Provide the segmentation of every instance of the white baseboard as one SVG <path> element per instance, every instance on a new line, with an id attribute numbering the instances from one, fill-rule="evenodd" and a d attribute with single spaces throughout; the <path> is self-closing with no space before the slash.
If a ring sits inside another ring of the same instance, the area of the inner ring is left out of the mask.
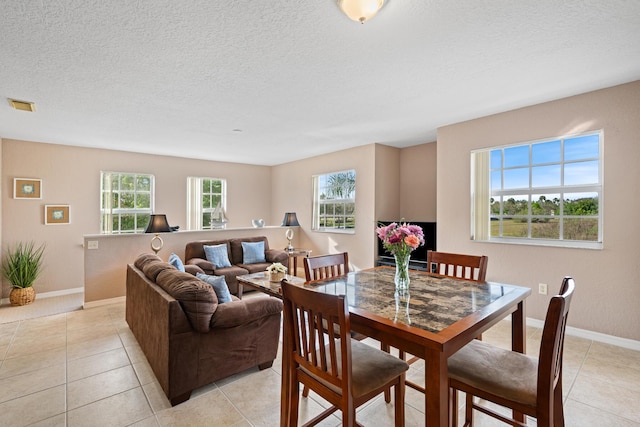
<path id="1" fill-rule="evenodd" d="M 89 302 L 85 302 L 83 307 L 86 309 L 91 308 L 107 305 L 124 302 L 126 301 L 126 296 L 122 296 L 120 297 L 100 300 Z"/>
<path id="2" fill-rule="evenodd" d="M 566 333 L 568 335 L 600 342 L 617 346 L 633 350 L 640 351 L 640 341 L 633 340 L 614 336 L 582 329 L 573 327 L 567 326 Z M 526 324 L 531 327 L 542 328 L 544 325 L 544 321 L 536 319 L 527 318 Z M 508 320 L 510 320 L 509 316 Z"/>
<path id="3" fill-rule="evenodd" d="M 78 288 L 74 288 L 57 291 L 44 292 L 44 293 L 37 292 L 37 298 L 39 299 L 55 297 L 73 294 L 78 293 L 84 293 L 84 287 L 80 287 Z M 1 301 L 2 304 L 10 304 L 10 298 L 2 298 Z"/>

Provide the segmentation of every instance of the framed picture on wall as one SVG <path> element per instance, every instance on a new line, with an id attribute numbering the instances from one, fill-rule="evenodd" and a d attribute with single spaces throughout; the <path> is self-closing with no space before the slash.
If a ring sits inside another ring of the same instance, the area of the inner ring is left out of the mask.
<path id="1" fill-rule="evenodd" d="M 70 224 L 70 205 L 45 205 L 45 225 Z"/>
<path id="2" fill-rule="evenodd" d="M 14 199 L 42 199 L 42 179 L 20 178 L 14 178 Z"/>

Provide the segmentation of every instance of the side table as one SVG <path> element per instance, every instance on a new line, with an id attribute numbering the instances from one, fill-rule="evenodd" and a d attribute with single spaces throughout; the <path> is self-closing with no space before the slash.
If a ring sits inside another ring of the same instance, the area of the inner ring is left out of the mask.
<path id="1" fill-rule="evenodd" d="M 293 276 L 297 276 L 298 257 L 309 257 L 312 251 L 312 250 L 294 248 L 293 250 L 287 252 L 289 257 L 288 260 L 288 273 Z"/>

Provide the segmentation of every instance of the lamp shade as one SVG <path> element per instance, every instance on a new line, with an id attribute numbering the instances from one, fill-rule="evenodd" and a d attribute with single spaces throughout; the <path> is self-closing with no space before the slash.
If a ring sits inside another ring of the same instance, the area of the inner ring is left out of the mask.
<path id="1" fill-rule="evenodd" d="M 371 19 L 384 5 L 384 0 L 337 0 L 338 5 L 343 12 L 352 20 L 363 23 L 367 20 Z"/>
<path id="2" fill-rule="evenodd" d="M 286 212 L 283 219 L 282 226 L 298 226 L 300 225 L 297 219 L 296 213 L 294 212 Z"/>
<path id="3" fill-rule="evenodd" d="M 146 228 L 145 233 L 154 233 L 171 232 L 171 228 L 169 225 L 165 214 L 151 214 L 150 217 L 149 222 Z"/>

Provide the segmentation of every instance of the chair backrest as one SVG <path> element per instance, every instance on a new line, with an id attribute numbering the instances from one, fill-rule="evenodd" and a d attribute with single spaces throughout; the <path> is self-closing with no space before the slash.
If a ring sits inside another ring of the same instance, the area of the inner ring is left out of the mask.
<path id="1" fill-rule="evenodd" d="M 570 305 L 575 286 L 574 280 L 570 277 L 564 277 L 559 294 L 551 298 L 548 308 L 543 329 L 538 362 L 538 400 L 537 404 L 539 413 L 550 413 L 548 408 L 553 407 L 553 391 L 562 377 L 562 365 L 564 340 L 567 320 Z"/>
<path id="2" fill-rule="evenodd" d="M 351 342 L 349 334 L 350 326 L 348 306 L 344 295 L 331 295 L 321 293 L 290 284 L 283 279 L 282 284 L 282 291 L 284 307 L 284 326 L 288 332 L 288 338 L 284 351 L 291 356 L 292 365 L 283 368 L 293 371 L 299 368 L 297 374 L 317 383 L 320 388 L 324 387 L 328 393 L 332 390 L 325 385 L 329 384 L 340 389 L 342 393 L 347 390 L 351 390 Z M 327 384 L 324 385 L 305 373 L 305 371 L 314 375 Z"/>
<path id="3" fill-rule="evenodd" d="M 430 272 L 446 276 L 477 281 L 485 281 L 488 256 L 480 256 L 430 251 L 427 251 L 427 265 Z"/>
<path id="4" fill-rule="evenodd" d="M 342 253 L 316 256 L 304 258 L 304 266 L 306 279 L 307 281 L 323 279 L 347 274 L 349 271 L 348 255 L 347 251 Z"/>

